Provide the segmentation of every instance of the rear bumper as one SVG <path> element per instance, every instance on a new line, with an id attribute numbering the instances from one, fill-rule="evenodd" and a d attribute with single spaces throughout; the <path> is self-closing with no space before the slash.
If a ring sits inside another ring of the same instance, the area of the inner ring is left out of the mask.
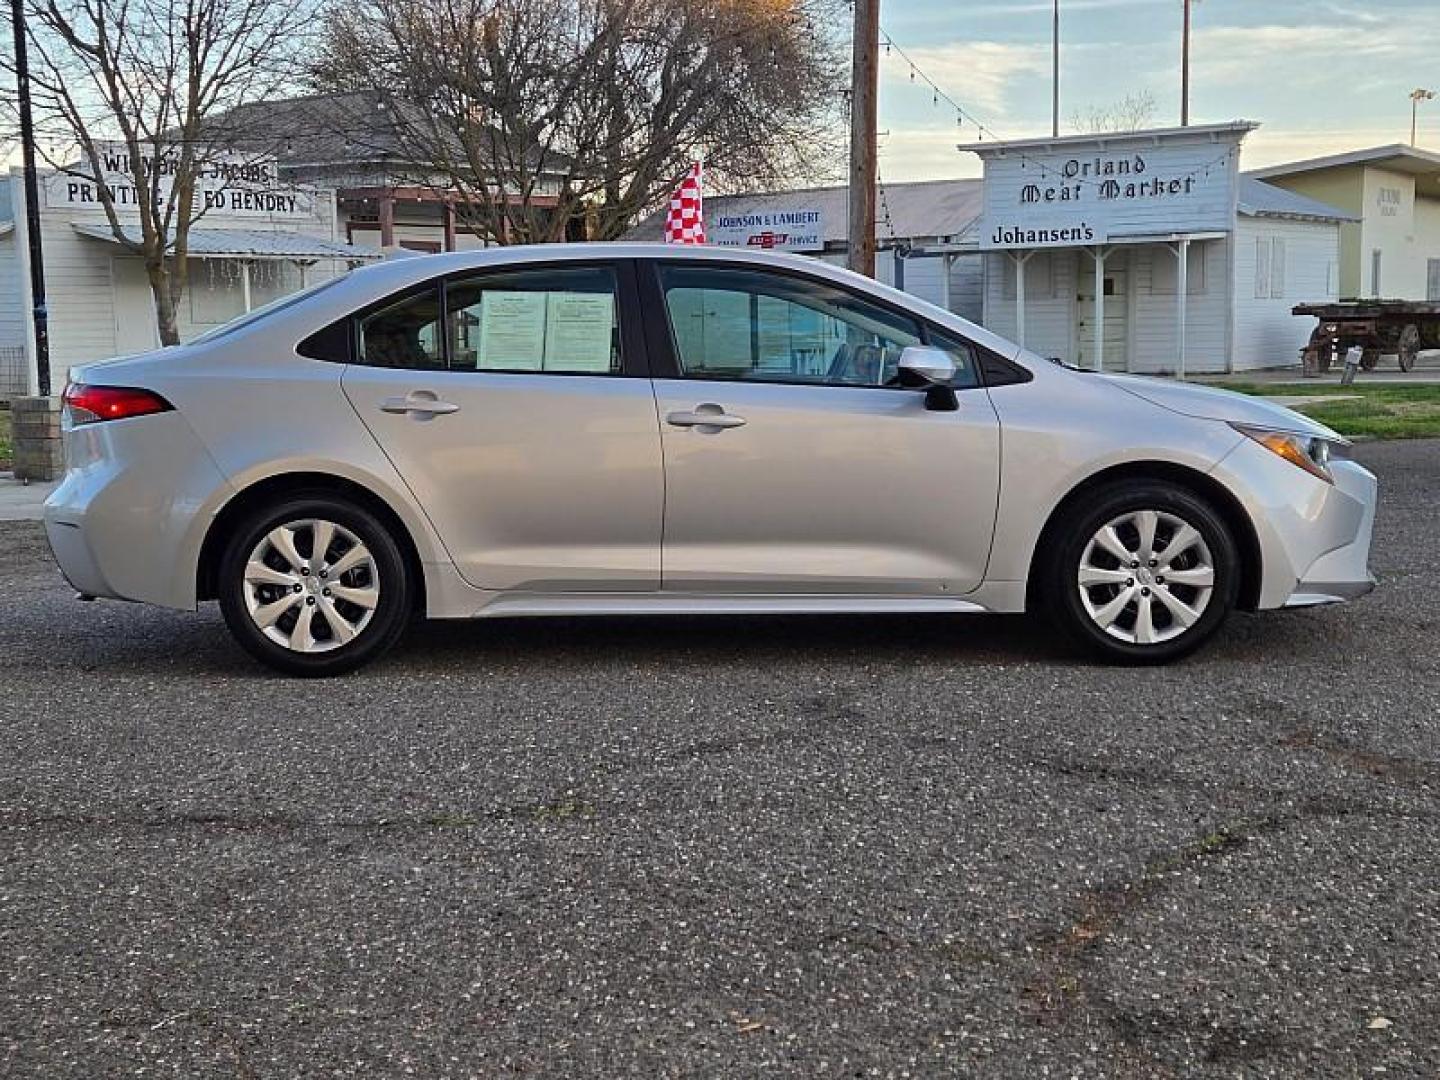
<path id="1" fill-rule="evenodd" d="M 230 487 L 181 415 L 170 413 L 93 424 L 65 431 L 67 473 L 45 504 L 43 518 L 48 542 L 66 580 L 81 594 L 146 602 L 179 609 L 195 608 L 195 572 L 208 508 L 221 500 Z"/>

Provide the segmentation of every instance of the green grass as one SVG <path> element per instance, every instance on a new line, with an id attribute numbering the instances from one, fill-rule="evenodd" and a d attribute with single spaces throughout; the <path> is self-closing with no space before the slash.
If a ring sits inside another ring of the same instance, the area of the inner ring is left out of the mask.
<path id="1" fill-rule="evenodd" d="M 1259 384 L 1240 381 L 1225 381 L 1213 385 L 1252 395 L 1287 396 L 1341 397 L 1350 399 L 1300 405 L 1297 410 L 1333 428 L 1346 436 L 1391 439 L 1440 437 L 1440 385 L 1409 384 L 1371 385 L 1360 383 L 1350 385 L 1303 383 Z"/>
<path id="2" fill-rule="evenodd" d="M 8 469 L 11 464 L 11 431 L 10 414 L 8 408 L 0 408 L 0 469 Z"/>

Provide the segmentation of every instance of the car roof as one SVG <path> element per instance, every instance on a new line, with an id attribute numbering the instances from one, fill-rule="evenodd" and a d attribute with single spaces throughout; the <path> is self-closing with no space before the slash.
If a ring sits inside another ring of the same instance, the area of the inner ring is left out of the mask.
<path id="1" fill-rule="evenodd" d="M 617 241 L 493 246 L 446 253 L 405 255 L 366 265 L 354 271 L 354 276 L 368 281 L 382 278 L 411 279 L 506 265 L 540 262 L 649 258 L 717 260 L 809 270 L 822 266 L 834 266 L 811 257 L 733 247 L 652 242 Z"/>
<path id="2" fill-rule="evenodd" d="M 313 301 L 278 315 L 319 326 L 363 305 L 439 277 L 479 270 L 597 260 L 654 259 L 734 263 L 738 266 L 779 268 L 834 282 L 839 286 L 880 297 L 903 309 L 928 309 L 928 317 L 1005 356 L 1014 357 L 1017 346 L 954 313 L 935 307 L 919 298 L 844 268 L 810 256 L 754 250 L 750 248 L 623 241 L 550 244 L 504 245 L 458 252 L 395 257 L 355 269 L 345 276 L 342 287 L 317 294 Z"/>

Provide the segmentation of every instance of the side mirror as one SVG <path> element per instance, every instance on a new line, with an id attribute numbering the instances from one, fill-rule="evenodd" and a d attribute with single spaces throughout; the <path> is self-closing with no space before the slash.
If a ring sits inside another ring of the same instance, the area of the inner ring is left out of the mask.
<path id="1" fill-rule="evenodd" d="M 926 394 L 925 407 L 931 411 L 957 411 L 958 401 L 951 384 L 957 373 L 957 368 L 953 358 L 944 350 L 931 346 L 911 345 L 903 349 L 897 362 L 897 380 L 902 387 L 924 390 Z"/>

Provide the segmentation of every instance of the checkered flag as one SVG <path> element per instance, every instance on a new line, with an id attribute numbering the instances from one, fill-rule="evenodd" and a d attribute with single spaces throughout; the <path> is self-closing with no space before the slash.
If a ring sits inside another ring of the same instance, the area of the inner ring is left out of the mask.
<path id="1" fill-rule="evenodd" d="M 697 161 L 692 165 L 670 199 L 665 226 L 665 241 L 669 243 L 692 244 L 705 244 L 702 199 L 702 163 Z"/>

